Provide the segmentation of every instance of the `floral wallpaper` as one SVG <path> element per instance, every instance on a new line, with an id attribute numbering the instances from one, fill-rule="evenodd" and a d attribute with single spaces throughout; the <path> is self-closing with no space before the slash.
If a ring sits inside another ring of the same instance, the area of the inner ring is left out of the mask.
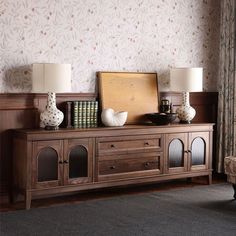
<path id="1" fill-rule="evenodd" d="M 169 89 L 169 68 L 174 67 L 190 67 L 199 66 L 204 68 L 204 91 L 216 91 L 219 41 L 220 7 L 220 0 L 93 0 L 0 0 L 0 92 L 30 92 L 32 87 L 31 76 L 31 63 L 47 62 L 72 64 L 72 83 L 74 92 L 94 92 L 96 71 L 130 71 L 157 72 L 159 76 L 159 86 L 161 91 Z"/>

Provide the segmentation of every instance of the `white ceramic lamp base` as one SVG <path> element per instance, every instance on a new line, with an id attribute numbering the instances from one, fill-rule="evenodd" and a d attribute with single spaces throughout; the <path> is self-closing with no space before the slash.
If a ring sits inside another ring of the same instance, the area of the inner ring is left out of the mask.
<path id="1" fill-rule="evenodd" d="M 48 99 L 47 103 L 46 110 L 41 113 L 40 116 L 40 127 L 43 128 L 50 130 L 54 130 L 58 129 L 64 118 L 64 113 L 57 109 L 56 104 L 56 97 L 55 93 L 51 92 L 49 92 L 48 95 Z"/>
<path id="2" fill-rule="evenodd" d="M 183 92 L 182 97 L 182 103 L 180 107 L 176 109 L 176 113 L 178 114 L 178 117 L 180 121 L 180 123 L 191 123 L 191 120 L 195 117 L 196 113 L 195 109 L 194 108 L 190 106 L 189 99 L 189 92 Z"/>

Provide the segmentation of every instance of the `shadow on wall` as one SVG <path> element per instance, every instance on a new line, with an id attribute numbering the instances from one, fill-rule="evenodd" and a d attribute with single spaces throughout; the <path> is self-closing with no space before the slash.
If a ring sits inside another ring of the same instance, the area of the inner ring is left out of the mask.
<path id="1" fill-rule="evenodd" d="M 14 67 L 13 68 L 6 70 L 6 71 L 4 75 L 4 82 L 6 90 L 6 92 L 31 92 L 32 88 L 32 80 L 31 76 L 32 72 L 31 65 L 24 65 L 26 66 Z M 22 87 L 23 89 L 25 91 L 22 91 Z"/>

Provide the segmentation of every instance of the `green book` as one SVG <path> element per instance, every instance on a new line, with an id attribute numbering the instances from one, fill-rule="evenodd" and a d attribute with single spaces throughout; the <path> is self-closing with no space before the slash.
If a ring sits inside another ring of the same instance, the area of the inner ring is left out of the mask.
<path id="1" fill-rule="evenodd" d="M 86 120 L 87 118 L 86 113 L 87 101 L 82 101 L 82 113 L 81 126 L 82 128 L 86 128 Z"/>
<path id="2" fill-rule="evenodd" d="M 78 101 L 73 101 L 73 117 L 72 115 L 73 119 L 72 117 L 72 123 L 74 128 L 78 128 Z"/>
<path id="3" fill-rule="evenodd" d="M 90 101 L 86 101 L 86 127 L 89 128 L 91 127 L 91 102 Z"/>
<path id="4" fill-rule="evenodd" d="M 73 107 L 72 111 L 73 115 L 72 122 L 74 128 L 84 128 L 97 127 L 97 122 L 98 106 L 98 102 L 96 101 L 73 101 Z"/>
<path id="5" fill-rule="evenodd" d="M 77 116 L 78 120 L 78 128 L 81 128 L 82 126 L 82 101 L 78 101 L 78 112 Z"/>
<path id="6" fill-rule="evenodd" d="M 97 127 L 98 125 L 98 101 L 95 101 L 94 104 L 94 119 L 93 117 L 94 121 L 93 120 L 94 123 L 94 127 Z"/>
<path id="7" fill-rule="evenodd" d="M 95 115 L 95 109 L 94 111 L 95 107 L 95 102 L 93 101 L 91 101 L 90 109 L 91 119 L 91 127 L 95 127 L 95 118 L 94 113 Z"/>

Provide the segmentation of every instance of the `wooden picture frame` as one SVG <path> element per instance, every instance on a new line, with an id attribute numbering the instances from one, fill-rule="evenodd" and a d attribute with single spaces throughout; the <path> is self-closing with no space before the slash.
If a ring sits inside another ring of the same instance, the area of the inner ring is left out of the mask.
<path id="1" fill-rule="evenodd" d="M 159 101 L 158 80 L 157 73 L 150 73 L 128 72 L 97 72 L 98 82 L 98 89 L 100 104 L 101 111 L 106 108 L 111 108 L 115 111 L 128 111 L 128 116 L 126 124 L 138 124 L 147 123 L 148 121 L 145 115 L 147 113 L 159 112 Z"/>

